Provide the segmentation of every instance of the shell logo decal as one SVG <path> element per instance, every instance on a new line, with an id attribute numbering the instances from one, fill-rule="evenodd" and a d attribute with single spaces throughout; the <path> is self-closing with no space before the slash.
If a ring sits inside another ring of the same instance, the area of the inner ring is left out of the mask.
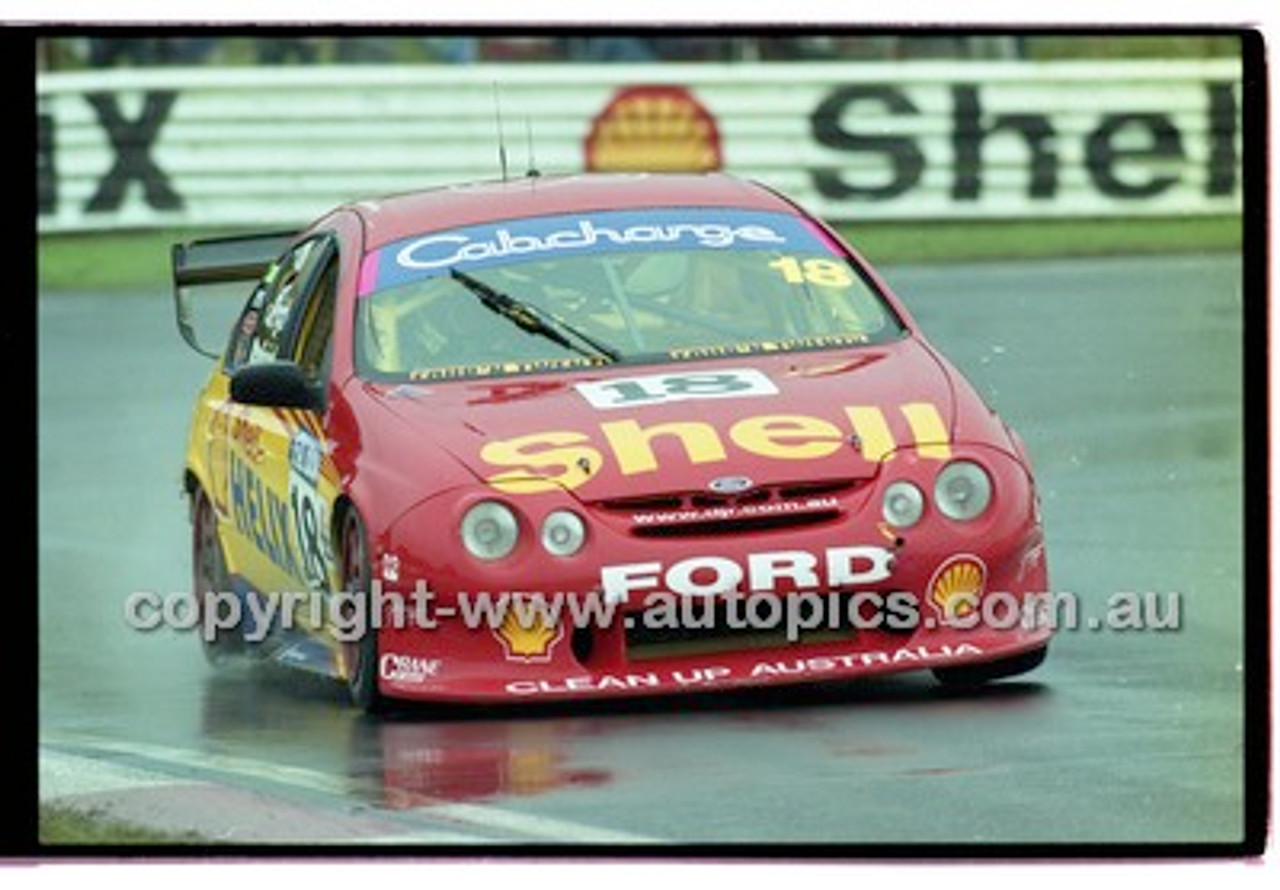
<path id="1" fill-rule="evenodd" d="M 929 582 L 928 600 L 944 621 L 968 615 L 974 611 L 983 592 L 987 573 L 985 565 L 976 555 L 960 554 L 951 557 L 940 565 Z"/>
<path id="2" fill-rule="evenodd" d="M 491 631 L 502 645 L 507 660 L 528 663 L 544 663 L 550 661 L 553 649 L 565 632 L 562 624 L 553 621 L 535 604 L 518 604 L 513 602 L 507 610 L 501 624 Z"/>
<path id="3" fill-rule="evenodd" d="M 714 117 L 686 88 L 678 86 L 637 86 L 620 89 L 594 120 L 585 144 L 586 168 L 590 171 L 632 172 L 661 171 L 701 172 L 720 169 L 723 165 L 719 129 Z"/>

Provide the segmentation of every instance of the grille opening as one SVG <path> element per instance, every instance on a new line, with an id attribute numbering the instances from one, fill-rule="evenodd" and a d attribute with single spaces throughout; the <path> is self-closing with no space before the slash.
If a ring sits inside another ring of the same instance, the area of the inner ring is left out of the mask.
<path id="1" fill-rule="evenodd" d="M 759 487 L 740 494 L 721 494 L 704 491 L 669 492 L 661 494 L 602 499 L 591 505 L 598 509 L 620 512 L 632 512 L 729 507 L 764 503 L 773 500 L 793 500 L 840 494 L 860 488 L 868 480 L 852 479 L 838 479 L 825 481 L 788 483 Z"/>
<path id="2" fill-rule="evenodd" d="M 738 494 L 722 494 L 701 490 L 605 499 L 591 503 L 593 509 L 632 515 L 630 533 L 639 538 L 679 538 L 786 529 L 829 523 L 842 517 L 847 505 L 840 502 L 840 496 L 864 486 L 869 480 L 854 478 L 790 482 L 763 486 Z"/>
<path id="3" fill-rule="evenodd" d="M 856 480 L 836 480 L 835 481 L 808 483 L 799 483 L 781 486 L 776 490 L 779 498 L 788 499 L 806 498 L 839 493 L 855 489 L 861 484 Z"/>
<path id="4" fill-rule="evenodd" d="M 736 495 L 725 495 L 701 493 L 696 493 L 689 496 L 688 500 L 691 507 L 698 508 L 709 508 L 725 506 L 736 506 L 760 503 L 770 500 L 774 493 L 765 487 Z"/>
<path id="5" fill-rule="evenodd" d="M 788 640 L 784 629 L 768 631 L 743 630 L 732 633 L 682 639 L 648 639 L 628 641 L 627 657 L 630 662 L 645 662 L 666 659 L 748 651 L 775 650 L 829 643 L 851 642 L 858 638 L 853 631 L 818 630 L 800 633 L 794 641 Z"/>
<path id="6" fill-rule="evenodd" d="M 655 510 L 674 510 L 681 509 L 684 505 L 684 499 L 679 495 L 662 495 L 646 497 L 609 499 L 598 502 L 596 506 L 602 509 L 621 512 Z"/>
<path id="7" fill-rule="evenodd" d="M 573 630 L 570 641 L 571 652 L 577 661 L 584 666 L 588 663 L 594 650 L 594 634 L 591 627 L 578 627 Z"/>
<path id="8" fill-rule="evenodd" d="M 637 525 L 631 530 L 634 536 L 644 538 L 671 538 L 716 535 L 738 534 L 748 531 L 768 531 L 794 528 L 828 522 L 841 518 L 840 510 L 830 509 L 767 516 L 675 522 L 655 525 Z"/>
<path id="9" fill-rule="evenodd" d="M 643 614 L 635 615 L 625 631 L 626 658 L 630 661 L 637 662 L 730 652 L 793 648 L 827 643 L 850 642 L 867 633 L 880 633 L 887 628 L 882 620 L 880 630 L 859 629 L 849 618 L 851 594 L 837 593 L 822 596 L 824 609 L 838 610 L 837 620 L 832 621 L 828 611 L 818 627 L 799 630 L 792 641 L 788 639 L 785 611 L 781 611 L 775 626 L 764 626 L 752 620 L 753 614 L 746 602 L 738 601 L 731 615 L 729 604 L 722 600 L 691 600 L 680 609 L 680 623 L 676 626 L 649 626 Z M 864 621 L 871 617 L 864 608 L 861 614 Z"/>

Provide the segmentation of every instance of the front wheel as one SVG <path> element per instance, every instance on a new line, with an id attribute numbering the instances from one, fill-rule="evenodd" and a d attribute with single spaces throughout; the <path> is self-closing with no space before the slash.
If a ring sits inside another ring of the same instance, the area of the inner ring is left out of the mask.
<path id="1" fill-rule="evenodd" d="M 943 685 L 953 687 L 971 687 L 1028 672 L 1039 666 L 1046 658 L 1048 645 L 1027 652 L 991 662 L 933 669 L 932 674 Z"/>
<path id="2" fill-rule="evenodd" d="M 384 700 L 378 688 L 378 634 L 372 610 L 373 602 L 371 587 L 372 576 L 367 535 L 363 521 L 353 506 L 345 512 L 340 529 L 340 560 L 343 594 L 362 597 L 364 626 L 358 629 L 358 638 L 345 643 L 346 681 L 353 703 L 367 712 L 375 712 L 383 706 Z"/>
<path id="3" fill-rule="evenodd" d="M 235 656 L 243 653 L 245 646 L 243 636 L 233 622 L 223 620 L 230 605 L 225 598 L 231 595 L 230 578 L 217 528 L 217 518 L 211 501 L 203 489 L 197 488 L 193 495 L 192 518 L 192 546 L 193 592 L 196 598 L 198 622 L 197 627 L 201 631 L 202 650 L 206 659 L 210 664 L 218 666 Z M 210 612 L 215 612 L 217 621 L 209 618 Z"/>

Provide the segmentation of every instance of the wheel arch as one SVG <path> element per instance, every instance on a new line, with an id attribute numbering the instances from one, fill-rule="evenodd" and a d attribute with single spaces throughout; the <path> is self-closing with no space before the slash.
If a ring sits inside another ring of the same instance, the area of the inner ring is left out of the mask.
<path id="1" fill-rule="evenodd" d="M 341 535 L 342 526 L 349 512 L 353 511 L 360 512 L 354 500 L 345 490 L 335 498 L 331 512 L 329 534 L 333 553 L 337 555 L 342 544 Z"/>
<path id="2" fill-rule="evenodd" d="M 198 473 L 191 466 L 186 466 L 183 471 L 181 482 L 183 496 L 187 498 L 188 518 L 193 520 L 197 492 L 203 492 L 212 499 L 207 487 Z"/>

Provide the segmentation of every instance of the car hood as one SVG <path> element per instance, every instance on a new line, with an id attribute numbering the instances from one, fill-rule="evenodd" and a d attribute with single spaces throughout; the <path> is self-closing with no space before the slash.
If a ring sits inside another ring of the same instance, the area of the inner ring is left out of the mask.
<path id="1" fill-rule="evenodd" d="M 838 352 L 793 353 L 687 364 L 610 366 L 578 372 L 457 382 L 378 386 L 376 399 L 411 427 L 413 437 L 434 442 L 481 480 L 512 495 L 567 489 L 584 501 L 865 478 L 875 474 L 885 455 L 898 448 L 950 442 L 956 423 L 956 392 L 947 366 L 922 342 L 911 336 L 893 344 Z"/>

